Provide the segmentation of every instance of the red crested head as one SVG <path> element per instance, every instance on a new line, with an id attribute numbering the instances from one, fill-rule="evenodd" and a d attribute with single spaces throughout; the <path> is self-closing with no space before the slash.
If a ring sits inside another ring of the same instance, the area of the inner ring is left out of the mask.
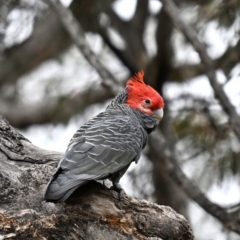
<path id="1" fill-rule="evenodd" d="M 163 99 L 158 92 L 151 87 L 151 86 L 145 84 L 143 79 L 144 73 L 145 72 L 141 71 L 137 73 L 136 72 L 135 76 L 128 80 L 126 85 L 127 87 L 128 97 L 126 103 L 128 105 L 145 113 L 150 114 L 155 114 L 160 120 L 163 116 L 164 101 Z"/>

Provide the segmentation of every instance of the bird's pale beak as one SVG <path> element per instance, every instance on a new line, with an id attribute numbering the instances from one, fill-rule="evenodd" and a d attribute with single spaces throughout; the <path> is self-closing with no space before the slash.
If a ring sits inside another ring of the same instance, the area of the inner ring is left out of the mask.
<path id="1" fill-rule="evenodd" d="M 163 108 L 161 108 L 156 110 L 155 109 L 154 113 L 158 119 L 159 120 L 161 120 L 163 117 L 164 113 Z"/>

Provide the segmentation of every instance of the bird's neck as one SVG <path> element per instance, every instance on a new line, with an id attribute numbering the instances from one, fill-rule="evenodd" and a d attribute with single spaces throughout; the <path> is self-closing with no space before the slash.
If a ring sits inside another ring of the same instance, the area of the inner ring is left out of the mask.
<path id="1" fill-rule="evenodd" d="M 148 114 L 144 113 L 141 111 L 137 109 L 133 109 L 133 111 L 138 120 L 142 126 L 147 132 L 149 134 L 156 129 L 157 125 L 158 125 L 159 121 L 155 116 L 154 114 Z"/>

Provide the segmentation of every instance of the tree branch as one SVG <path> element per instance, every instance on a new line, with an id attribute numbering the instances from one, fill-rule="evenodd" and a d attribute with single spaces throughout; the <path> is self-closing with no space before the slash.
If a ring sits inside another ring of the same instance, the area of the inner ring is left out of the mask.
<path id="1" fill-rule="evenodd" d="M 149 142 L 150 150 L 154 152 L 155 157 L 155 164 L 158 164 L 158 162 L 165 161 L 167 166 L 167 170 L 169 174 L 176 183 L 178 185 L 183 189 L 186 194 L 203 208 L 207 212 L 216 218 L 221 222 L 226 229 L 231 230 L 239 234 L 240 234 L 240 223 L 229 214 L 225 209 L 214 203 L 209 200 L 205 195 L 192 180 L 189 180 L 187 176 L 183 172 L 179 166 L 176 158 L 174 154 L 174 150 L 170 148 L 169 144 L 162 133 L 160 131 L 156 131 L 150 135 L 150 140 Z"/>
<path id="2" fill-rule="evenodd" d="M 213 60 L 214 68 L 216 69 L 220 69 L 224 72 L 226 76 L 228 76 L 230 72 L 235 65 L 240 62 L 240 39 L 235 46 L 228 47 L 224 53 L 219 57 Z M 188 79 L 193 78 L 197 76 L 202 75 L 206 72 L 205 71 L 203 64 L 201 62 L 197 64 L 190 64 L 192 63 L 186 64 L 182 64 L 173 68 L 170 78 L 175 81 L 182 82 L 186 81 Z"/>
<path id="3" fill-rule="evenodd" d="M 166 11 L 172 19 L 176 26 L 181 30 L 184 35 L 192 45 L 199 55 L 205 70 L 205 72 L 214 91 L 216 97 L 219 101 L 224 110 L 229 116 L 229 121 L 240 143 L 240 125 L 239 116 L 236 111 L 234 107 L 233 107 L 224 91 L 222 85 L 218 83 L 218 80 L 217 80 L 213 62 L 208 55 L 205 48 L 202 43 L 198 40 L 197 36 L 194 30 L 181 19 L 179 10 L 175 3 L 171 0 L 161 0 Z"/>
<path id="4" fill-rule="evenodd" d="M 134 64 L 138 69 L 145 69 L 146 65 L 149 60 L 143 42 L 143 33 L 145 25 L 146 18 L 147 10 L 148 9 L 143 7 L 147 4 L 147 1 L 141 0 L 137 3 L 137 8 L 133 19 L 129 21 L 125 21 L 120 18 L 113 10 L 110 4 L 106 0 L 101 4 L 105 5 L 104 10 L 103 10 L 109 17 L 111 25 L 121 36 L 124 39 L 126 46 L 123 53 L 128 60 L 132 62 L 130 66 Z M 136 18 L 140 18 L 142 15 L 142 19 L 139 21 L 136 20 Z"/>
<path id="5" fill-rule="evenodd" d="M 100 29 L 99 32 L 100 35 L 104 41 L 104 42 L 109 48 L 117 57 L 123 64 L 123 65 L 127 67 L 130 72 L 131 75 L 134 75 L 139 69 L 138 65 L 136 61 L 133 61 L 132 56 L 130 56 L 130 54 L 127 49 L 120 49 L 115 46 L 110 39 L 108 32 L 107 33 L 106 29 Z"/>
<path id="6" fill-rule="evenodd" d="M 173 53 L 171 41 L 170 41 L 173 30 L 173 24 L 170 17 L 166 13 L 166 12 L 161 9 L 157 17 L 158 23 L 158 25 L 156 31 L 156 35 L 157 51 L 156 56 L 154 56 L 147 68 L 146 76 L 149 76 L 149 81 L 150 85 L 156 89 L 157 91 L 161 93 L 162 91 L 163 84 L 169 79 L 169 76 L 171 72 L 172 66 L 172 61 Z"/>
<path id="7" fill-rule="evenodd" d="M 61 21 L 65 27 L 66 31 L 68 32 L 71 37 L 73 41 L 84 56 L 86 59 L 98 73 L 102 79 L 102 84 L 108 88 L 115 94 L 116 94 L 122 89 L 113 75 L 105 68 L 91 49 L 84 38 L 85 34 L 82 28 L 73 15 L 71 11 L 63 6 L 59 0 L 50 0 L 50 2 L 53 6 L 59 16 Z"/>

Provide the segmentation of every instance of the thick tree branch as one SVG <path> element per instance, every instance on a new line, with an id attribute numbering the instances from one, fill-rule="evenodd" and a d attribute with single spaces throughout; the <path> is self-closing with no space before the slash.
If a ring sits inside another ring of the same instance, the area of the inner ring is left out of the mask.
<path id="1" fill-rule="evenodd" d="M 71 11 L 63 6 L 59 0 L 50 0 L 51 4 L 53 5 L 59 16 L 61 21 L 65 27 L 66 31 L 67 31 L 78 48 L 87 60 L 98 73 L 101 76 L 102 80 L 102 84 L 110 89 L 116 94 L 122 89 L 120 88 L 118 83 L 114 76 L 104 67 L 95 54 L 91 49 L 84 38 L 85 34 L 82 28 L 73 15 Z"/>
<path id="2" fill-rule="evenodd" d="M 207 53 L 205 48 L 198 38 L 194 30 L 181 19 L 179 10 L 175 3 L 171 0 L 161 0 L 165 9 L 177 27 L 181 30 L 184 35 L 193 46 L 196 51 L 197 51 L 199 55 L 205 70 L 205 72 L 214 91 L 216 97 L 219 101 L 224 110 L 229 116 L 229 121 L 240 143 L 240 125 L 239 116 L 225 93 L 222 86 L 218 81 L 216 75 L 216 71 L 215 71 L 213 62 Z"/>
<path id="3" fill-rule="evenodd" d="M 179 166 L 176 158 L 174 154 L 174 150 L 172 149 L 162 133 L 159 131 L 155 131 L 157 132 L 152 133 L 150 137 L 150 150 L 153 151 L 155 156 L 157 156 L 155 160 L 155 164 L 158 164 L 158 162 L 165 161 L 167 165 L 167 170 L 169 174 L 176 183 L 183 189 L 186 194 L 198 204 L 207 212 L 216 218 L 221 222 L 222 222 L 224 227 L 229 230 L 233 231 L 240 234 L 240 223 L 223 208 L 216 204 L 210 201 L 205 195 L 192 180 L 189 180 L 187 176 L 183 172 Z"/>
<path id="4" fill-rule="evenodd" d="M 178 214 L 170 208 L 166 206 L 159 206 L 150 202 L 126 196 L 120 201 L 116 192 L 97 182 L 90 182 L 76 191 L 73 197 L 69 199 L 66 203 L 58 204 L 48 203 L 41 201 L 42 192 L 45 187 L 47 182 L 54 171 L 56 164 L 62 157 L 62 153 L 59 153 L 43 150 L 34 146 L 13 128 L 2 118 L 0 118 L 0 227 L 0 238 L 8 238 L 20 240 L 33 239 L 57 239 L 61 240 L 70 239 L 104 239 L 109 240 L 116 239 L 127 240 L 134 239 L 143 240 L 160 239 L 165 240 L 169 239 L 178 240 L 193 240 L 192 232 L 185 218 Z"/>

